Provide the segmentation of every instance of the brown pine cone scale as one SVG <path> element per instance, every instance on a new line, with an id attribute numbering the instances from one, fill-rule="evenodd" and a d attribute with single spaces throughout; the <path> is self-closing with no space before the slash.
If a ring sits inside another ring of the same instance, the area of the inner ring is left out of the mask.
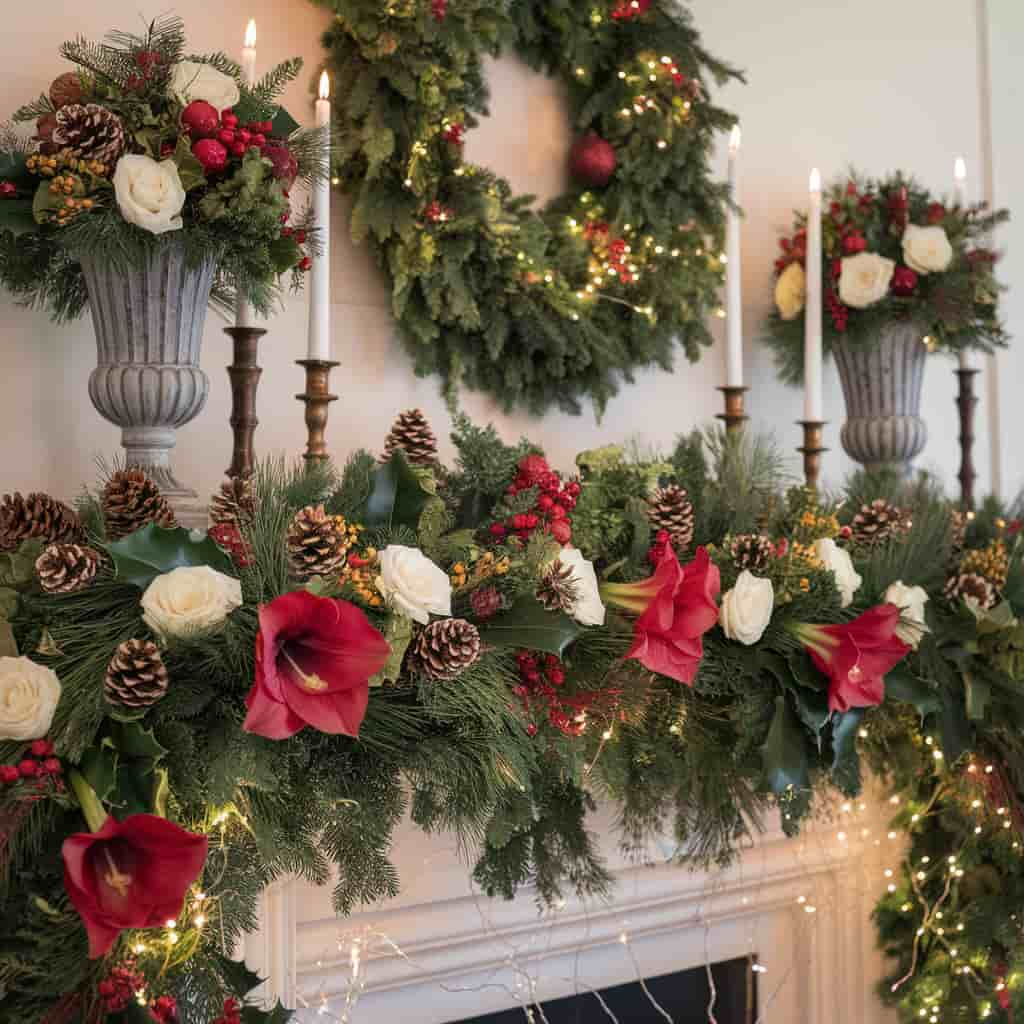
<path id="1" fill-rule="evenodd" d="M 401 450 L 410 463 L 416 465 L 430 465 L 437 461 L 437 440 L 423 412 L 417 408 L 400 413 L 386 438 L 384 452 L 381 461 L 385 462 L 389 460 L 396 450 Z"/>
<path id="2" fill-rule="evenodd" d="M 140 467 L 130 467 L 113 473 L 101 494 L 101 500 L 108 538 L 112 540 L 119 540 L 152 523 L 163 528 L 174 528 L 177 524 L 174 511 L 153 480 Z"/>

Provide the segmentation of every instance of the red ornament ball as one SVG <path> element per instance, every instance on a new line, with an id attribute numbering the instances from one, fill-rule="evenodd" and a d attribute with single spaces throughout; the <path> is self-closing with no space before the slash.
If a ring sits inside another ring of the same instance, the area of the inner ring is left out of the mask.
<path id="1" fill-rule="evenodd" d="M 181 114 L 181 125 L 195 139 L 209 138 L 217 133 L 220 125 L 219 113 L 214 106 L 204 100 L 194 100 L 187 105 Z"/>
<path id="2" fill-rule="evenodd" d="M 220 141 L 210 138 L 202 138 L 193 143 L 192 152 L 200 162 L 206 174 L 222 172 L 227 165 L 228 157 L 228 150 Z"/>
<path id="3" fill-rule="evenodd" d="M 591 133 L 576 141 L 570 152 L 570 170 L 573 176 L 585 185 L 592 187 L 604 187 L 609 183 L 615 171 L 617 164 L 616 152 L 610 144 L 595 133 Z"/>

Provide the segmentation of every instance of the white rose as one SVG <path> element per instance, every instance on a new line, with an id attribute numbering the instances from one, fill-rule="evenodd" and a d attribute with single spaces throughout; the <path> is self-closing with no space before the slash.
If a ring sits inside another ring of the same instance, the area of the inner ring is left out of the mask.
<path id="1" fill-rule="evenodd" d="M 232 611 L 243 604 L 240 581 L 217 571 L 208 566 L 182 566 L 156 577 L 145 590 L 141 601 L 144 622 L 163 637 L 185 636 L 192 632 L 205 631 L 220 625 Z"/>
<path id="2" fill-rule="evenodd" d="M 929 599 L 927 592 L 921 586 L 907 586 L 901 581 L 896 581 L 887 588 L 883 598 L 884 602 L 892 604 L 901 610 L 901 618 L 896 630 L 897 635 L 903 642 L 916 649 L 924 633 L 930 631 L 926 623 L 925 606 Z"/>
<path id="3" fill-rule="evenodd" d="M 125 220 L 154 234 L 160 234 L 181 229 L 183 225 L 181 214 L 186 196 L 176 165 L 172 160 L 156 161 L 146 155 L 126 155 L 119 160 L 113 179 L 115 194 L 120 211 Z"/>
<path id="4" fill-rule="evenodd" d="M 895 266 L 894 261 L 870 252 L 862 252 L 852 256 L 843 258 L 839 282 L 839 290 L 840 298 L 845 305 L 860 309 L 867 308 L 884 298 L 888 293 Z"/>
<path id="5" fill-rule="evenodd" d="M 806 293 L 806 277 L 803 267 L 797 261 L 789 264 L 779 277 L 776 283 L 774 295 L 776 306 L 782 319 L 787 321 L 795 319 L 805 309 Z"/>
<path id="6" fill-rule="evenodd" d="M 203 100 L 215 107 L 219 113 L 234 106 L 239 102 L 240 94 L 236 80 L 210 65 L 192 61 L 182 61 L 174 67 L 170 83 L 170 90 L 183 106 L 194 100 Z"/>
<path id="7" fill-rule="evenodd" d="M 55 710 L 61 695 L 61 685 L 56 674 L 50 669 L 23 657 L 0 656 L 0 740 L 22 741 L 43 738 L 50 728 Z"/>
<path id="8" fill-rule="evenodd" d="M 774 592 L 771 580 L 755 576 L 747 570 L 743 570 L 737 579 L 735 586 L 723 596 L 719 620 L 726 637 L 731 640 L 736 640 L 746 645 L 752 645 L 760 641 L 772 617 L 774 601 Z"/>
<path id="9" fill-rule="evenodd" d="M 839 547 L 832 538 L 821 538 L 816 542 L 814 550 L 826 569 L 833 573 L 836 586 L 841 595 L 841 606 L 845 608 L 851 604 L 854 595 L 863 582 L 861 576 L 855 570 L 849 552 Z"/>
<path id="10" fill-rule="evenodd" d="M 598 626 L 604 624 L 606 610 L 600 596 L 599 587 L 593 563 L 585 559 L 581 551 L 574 547 L 564 547 L 557 558 L 562 565 L 572 570 L 571 585 L 575 590 L 575 597 L 570 614 L 576 621 L 585 626 Z"/>
<path id="11" fill-rule="evenodd" d="M 944 228 L 938 225 L 930 226 L 920 226 L 911 224 L 906 227 L 902 242 L 904 259 L 908 266 L 919 273 L 942 272 L 948 269 L 953 259 L 953 249 Z"/>
<path id="12" fill-rule="evenodd" d="M 380 557 L 381 574 L 377 581 L 377 587 L 391 605 L 404 614 L 422 624 L 427 624 L 431 613 L 450 617 L 452 589 L 448 575 L 417 548 L 398 545 L 387 545 Z"/>

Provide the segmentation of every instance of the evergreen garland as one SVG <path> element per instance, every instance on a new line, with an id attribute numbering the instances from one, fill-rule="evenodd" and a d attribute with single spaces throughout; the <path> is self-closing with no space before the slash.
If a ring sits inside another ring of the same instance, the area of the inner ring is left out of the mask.
<path id="1" fill-rule="evenodd" d="M 339 142 L 334 167 L 342 188 L 354 196 L 350 231 L 357 242 L 369 240 L 391 281 L 393 309 L 418 374 L 440 374 L 449 392 L 463 386 L 492 393 L 504 407 L 524 406 L 536 412 L 554 406 L 576 413 L 588 397 L 599 411 L 639 367 L 670 368 L 677 341 L 692 362 L 712 339 L 704 322 L 718 303 L 727 186 L 711 181 L 708 164 L 714 138 L 736 120 L 709 100 L 709 88 L 741 75 L 705 52 L 687 11 L 673 4 L 580 3 L 575 0 L 428 3 L 423 0 L 315 0 L 337 16 L 324 37 L 335 85 Z M 594 132 L 614 148 L 617 167 L 607 186 L 577 185 L 538 212 L 493 171 L 462 159 L 462 137 L 488 109 L 482 60 L 486 55 L 516 51 L 534 67 L 566 83 L 573 131 L 582 137 Z"/>
<path id="2" fill-rule="evenodd" d="M 1016 522 L 992 502 L 972 521 L 965 550 L 954 550 L 951 511 L 932 481 L 859 474 L 835 501 L 798 486 L 784 493 L 777 454 L 760 438 L 712 431 L 680 439 L 670 459 L 643 458 L 615 445 L 580 454 L 578 481 L 560 478 L 528 440 L 507 446 L 494 431 L 456 420 L 457 465 L 411 467 L 398 449 L 385 464 L 360 451 L 342 469 L 264 464 L 253 483 L 253 515 L 202 540 L 152 525 L 111 542 L 96 498 L 79 503 L 85 543 L 107 554 L 94 581 L 81 589 L 56 595 L 40 587 L 34 566 L 46 538 L 34 539 L 0 561 L 0 646 L 57 672 L 62 694 L 46 738 L 0 740 L 0 966 L 6 1022 L 35 1024 L 58 1004 L 75 1006 L 81 1021 L 110 1008 L 118 977 L 128 977 L 152 1007 L 173 998 L 182 1024 L 212 1024 L 228 998 L 242 1006 L 258 980 L 225 955 L 255 923 L 258 893 L 286 873 L 323 885 L 335 875 L 334 906 L 339 915 L 399 893 L 402 882 L 389 858 L 394 829 L 407 811 L 423 830 L 453 832 L 462 848 L 479 852 L 473 875 L 485 893 L 510 897 L 526 883 L 548 904 L 569 892 L 601 896 L 612 884 L 586 817 L 600 798 L 619 805 L 622 847 L 645 861 L 656 837 L 675 836 L 677 860 L 697 866 L 727 864 L 776 807 L 787 832 L 797 833 L 817 793 L 831 787 L 853 797 L 861 786 L 861 754 L 903 799 L 895 824 L 913 837 L 904 877 L 878 906 L 880 934 L 906 980 L 890 995 L 910 1021 L 925 1008 L 952 1024 L 963 1006 L 1004 1021 L 1001 992 L 1020 1010 L 1016 966 L 1024 962 L 1013 912 L 1023 913 L 1024 763 L 1018 694 L 1024 675 L 1024 567 Z M 255 652 L 267 609 L 295 594 L 356 606 L 388 643 L 388 659 L 372 678 L 357 738 L 307 727 L 284 741 L 246 729 L 246 701 L 264 670 Z M 174 925 L 124 929 L 106 956 L 88 960 L 83 922 L 65 891 L 61 847 L 68 836 L 88 831 L 89 789 L 107 814 L 127 823 L 137 812 L 163 815 L 209 843 L 205 868 L 188 890 Z M 709 557 L 701 587 L 717 594 L 691 686 L 675 665 L 634 659 L 636 598 L 676 563 L 669 544 L 649 527 L 645 498 L 672 483 L 694 496 L 698 552 L 684 570 L 682 624 L 694 613 L 694 572 Z M 451 680 L 427 679 L 404 656 L 425 626 L 404 616 L 386 584 L 385 562 L 397 544 L 422 549 L 449 579 L 452 617 L 470 622 L 482 639 L 478 655 Z M 852 628 L 873 614 L 898 580 L 925 588 L 925 631 L 908 610 L 898 625 L 907 642 L 875 635 L 895 653 L 881 693 L 830 712 L 833 687 L 854 685 L 853 672 L 830 676 L 807 656 L 808 630 Z M 215 630 L 164 636 L 143 613 L 139 595 L 152 579 L 185 565 L 209 567 L 240 584 L 242 601 Z M 114 649 L 130 637 L 156 641 L 171 683 L 163 697 L 144 709 L 109 704 L 101 682 Z M 344 572 L 304 582 L 293 577 L 285 540 L 295 513 L 313 504 L 340 518 L 334 535 L 351 546 Z M 754 532 L 767 539 L 758 577 L 771 583 L 775 603 L 759 637 L 735 638 L 726 605 L 745 577 L 729 538 Z M 576 621 L 585 587 L 576 577 L 567 612 L 545 610 L 534 595 L 552 560 L 591 560 L 606 608 L 603 625 Z M 878 498 L 914 511 L 912 528 L 860 547 L 848 527 L 860 503 Z M 990 611 L 944 596 L 945 579 L 966 565 L 997 576 L 1002 603 Z M 846 604 L 821 541 L 844 544 L 862 581 Z M 951 927 L 964 923 L 953 954 L 932 911 L 948 882 Z M 288 1011 L 245 1005 L 246 1021 L 284 1024 Z M 917 878 L 924 855 L 934 866 Z"/>

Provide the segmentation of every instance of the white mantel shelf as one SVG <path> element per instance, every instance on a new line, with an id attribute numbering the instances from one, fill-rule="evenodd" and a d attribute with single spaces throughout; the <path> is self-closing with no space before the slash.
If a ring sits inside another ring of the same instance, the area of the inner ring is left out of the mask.
<path id="1" fill-rule="evenodd" d="M 755 953 L 767 971 L 759 976 L 759 1024 L 887 1024 L 896 1018 L 881 1007 L 873 990 L 884 969 L 869 914 L 886 885 L 885 868 L 898 869 L 901 846 L 886 835 L 886 806 L 875 803 L 809 827 L 800 839 L 787 839 L 777 828 L 769 829 L 728 869 L 703 873 L 663 863 L 665 851 L 650 851 L 657 865 L 638 866 L 620 857 L 611 809 L 592 819 L 616 882 L 610 902 L 567 900 L 563 908 L 539 914 L 532 891 L 523 891 L 515 901 L 489 900 L 475 893 L 450 835 L 425 836 L 407 821 L 399 828 L 392 854 L 403 884 L 401 896 L 339 922 L 330 911 L 330 892 L 296 880 L 277 883 L 264 896 L 261 931 L 246 941 L 246 959 L 268 979 L 267 996 L 302 1008 L 298 1020 L 313 1023 L 326 995 L 326 1020 L 337 1020 L 342 1014 L 350 973 L 351 937 L 363 931 L 384 935 L 405 954 L 406 960 L 383 940 L 372 941 L 361 964 L 367 984 L 351 1017 L 352 1024 L 441 1024 L 515 1006 L 527 971 L 541 1000 L 637 980 L 637 970 L 650 977 Z M 593 1021 L 608 1021 L 595 999 Z"/>

